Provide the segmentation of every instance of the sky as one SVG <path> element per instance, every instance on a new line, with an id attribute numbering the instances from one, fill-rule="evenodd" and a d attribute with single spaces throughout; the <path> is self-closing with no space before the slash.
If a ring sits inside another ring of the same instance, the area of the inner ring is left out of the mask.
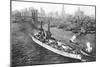
<path id="1" fill-rule="evenodd" d="M 61 4 L 54 4 L 46 3 L 42 3 L 28 2 L 22 2 L 16 1 L 12 1 L 12 11 L 17 10 L 22 10 L 23 9 L 32 7 L 38 10 L 39 12 L 41 7 L 42 8 L 44 9 L 46 13 L 54 12 L 58 12 L 58 14 L 61 14 L 62 9 L 63 5 Z M 74 14 L 75 12 L 76 11 L 77 11 L 80 6 L 80 10 L 81 10 L 87 15 L 95 15 L 95 7 L 91 6 L 86 6 L 72 5 L 64 5 L 64 9 L 67 15 L 68 14 Z"/>

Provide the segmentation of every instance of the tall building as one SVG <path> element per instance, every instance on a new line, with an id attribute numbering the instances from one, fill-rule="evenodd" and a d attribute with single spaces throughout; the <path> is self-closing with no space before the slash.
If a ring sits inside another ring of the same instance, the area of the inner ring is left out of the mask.
<path id="1" fill-rule="evenodd" d="M 40 8 L 40 14 L 41 16 L 45 16 L 45 10 L 42 8 Z"/>
<path id="2" fill-rule="evenodd" d="M 63 3 L 62 9 L 62 13 L 61 14 L 62 18 L 66 18 L 65 17 L 66 12 L 65 14 L 64 4 Z"/>
<path id="3" fill-rule="evenodd" d="M 84 12 L 82 10 L 81 12 L 80 6 L 76 12 L 75 11 L 75 16 L 80 16 L 78 17 L 84 16 Z"/>

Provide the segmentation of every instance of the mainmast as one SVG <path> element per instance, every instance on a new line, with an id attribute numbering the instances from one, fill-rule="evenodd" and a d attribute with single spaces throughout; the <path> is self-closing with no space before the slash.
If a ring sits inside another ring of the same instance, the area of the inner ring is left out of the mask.
<path id="1" fill-rule="evenodd" d="M 43 31 L 43 25 L 42 27 L 43 23 L 42 20 L 41 22 L 40 20 L 40 30 Z"/>

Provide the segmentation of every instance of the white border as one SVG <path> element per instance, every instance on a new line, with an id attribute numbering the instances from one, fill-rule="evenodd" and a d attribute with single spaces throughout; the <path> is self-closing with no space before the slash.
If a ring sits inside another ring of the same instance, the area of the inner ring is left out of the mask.
<path id="1" fill-rule="evenodd" d="M 9 66 L 10 64 L 10 0 L 1 0 L 0 5 L 1 10 L 0 11 L 0 23 L 1 21 L 0 26 L 0 46 L 1 44 L 0 49 L 0 67 L 11 67 Z M 100 55 L 99 50 L 100 52 L 99 48 L 100 50 L 99 46 L 100 47 L 99 41 L 99 37 L 100 33 L 99 29 L 100 25 L 99 27 L 100 23 L 100 6 L 99 8 L 100 4 L 99 0 L 34 0 L 36 1 L 51 2 L 62 3 L 66 3 L 79 4 L 83 4 L 96 5 L 96 18 L 97 16 L 96 20 L 97 32 L 96 30 L 97 36 L 96 34 L 97 38 L 96 37 L 97 41 L 97 45 L 96 43 L 97 47 L 97 58 L 96 62 L 79 63 L 72 63 L 58 64 L 44 65 L 37 65 L 36 67 L 67 67 L 65 66 L 70 67 L 76 67 L 74 66 L 81 67 L 89 67 L 87 66 L 92 67 L 98 67 L 100 66 L 99 63 L 100 59 L 99 61 L 100 57 Z M 29 67 L 31 66 L 26 66 Z M 36 66 L 32 66 L 34 67 Z"/>

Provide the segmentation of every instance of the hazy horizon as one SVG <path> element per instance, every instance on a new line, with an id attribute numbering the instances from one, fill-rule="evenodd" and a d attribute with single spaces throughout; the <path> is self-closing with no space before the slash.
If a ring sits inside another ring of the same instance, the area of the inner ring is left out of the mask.
<path id="1" fill-rule="evenodd" d="M 19 11 L 23 9 L 32 7 L 36 9 L 40 12 L 40 8 L 44 8 L 43 9 L 45 12 L 47 14 L 51 12 L 58 12 L 59 15 L 60 13 L 61 15 L 62 11 L 63 4 L 54 4 L 44 3 L 40 3 L 28 2 L 24 2 L 12 1 L 12 11 L 16 10 L 20 10 Z M 66 14 L 74 14 L 78 9 L 80 6 L 80 10 L 84 12 L 84 14 L 89 15 L 94 15 L 95 17 L 95 7 L 91 6 L 81 6 L 77 5 L 79 6 L 73 5 L 64 5 L 64 9 Z"/>

